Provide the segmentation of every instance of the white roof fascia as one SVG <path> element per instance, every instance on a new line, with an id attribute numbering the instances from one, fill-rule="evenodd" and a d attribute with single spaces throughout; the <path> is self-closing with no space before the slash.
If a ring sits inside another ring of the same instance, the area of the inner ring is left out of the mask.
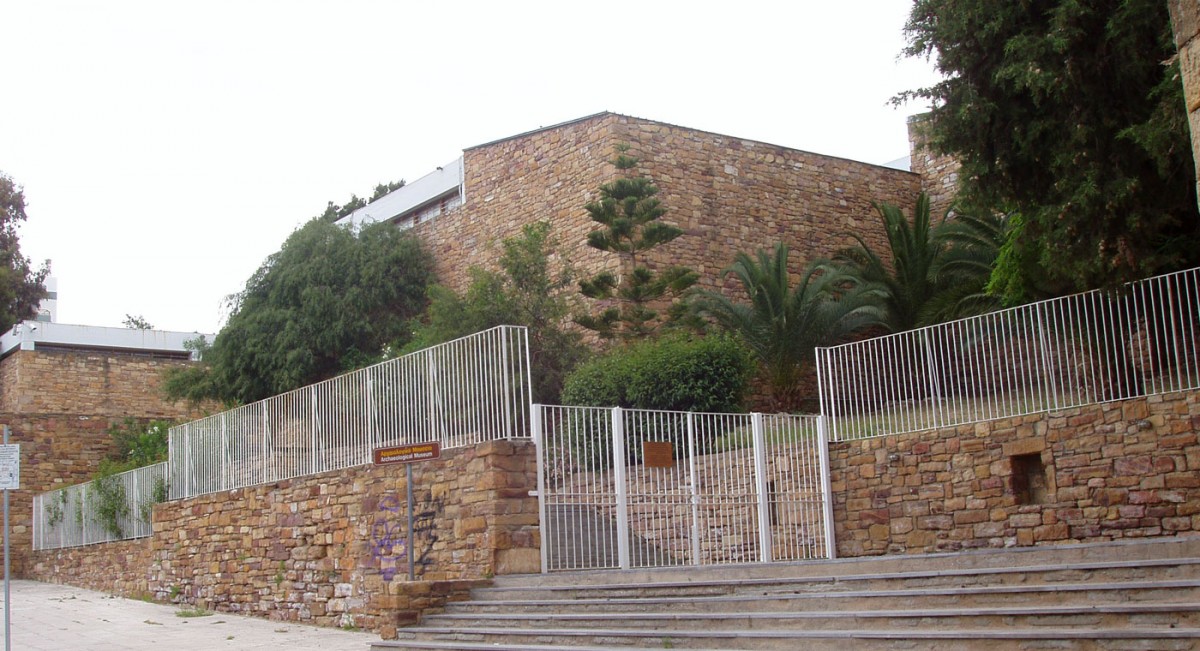
<path id="1" fill-rule="evenodd" d="M 434 171 L 382 197 L 338 220 L 338 225 L 349 225 L 356 228 L 366 224 L 390 220 L 432 200 L 454 191 L 458 191 L 463 181 L 463 167 L 462 156 Z"/>
<path id="2" fill-rule="evenodd" d="M 5 355 L 18 348 L 22 350 L 36 350 L 38 344 L 46 344 L 100 349 L 173 352 L 185 352 L 184 342 L 201 337 L 201 333 L 76 325 L 28 320 L 15 325 L 0 337 L 0 356 Z M 215 335 L 203 334 L 210 343 Z"/>

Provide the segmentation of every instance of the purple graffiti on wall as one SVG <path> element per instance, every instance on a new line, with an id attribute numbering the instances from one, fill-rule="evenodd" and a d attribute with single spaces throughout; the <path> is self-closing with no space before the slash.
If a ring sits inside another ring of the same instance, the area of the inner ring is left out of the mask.
<path id="1" fill-rule="evenodd" d="M 409 549 L 417 550 L 414 565 L 421 569 L 430 563 L 429 556 L 437 539 L 435 519 L 441 508 L 441 501 L 429 499 L 416 502 L 412 541 L 407 541 L 407 510 L 404 501 L 396 494 L 388 493 L 380 500 L 371 532 L 371 547 L 373 560 L 377 563 L 384 580 L 390 582 L 400 571 L 406 571 Z"/>

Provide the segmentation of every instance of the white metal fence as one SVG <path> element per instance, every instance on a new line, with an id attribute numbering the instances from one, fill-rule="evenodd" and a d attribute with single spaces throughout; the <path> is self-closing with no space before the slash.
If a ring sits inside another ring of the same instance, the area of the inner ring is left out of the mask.
<path id="1" fill-rule="evenodd" d="M 689 413 L 578 407 L 535 406 L 533 428 L 539 450 L 538 489 L 542 528 L 543 571 L 690 565 L 827 558 L 833 556 L 827 461 L 820 418 L 812 416 Z"/>
<path id="2" fill-rule="evenodd" d="M 33 501 L 33 545 L 35 550 L 62 548 L 149 536 L 151 532 L 151 510 L 154 504 L 167 499 L 167 463 L 160 463 L 34 496 Z"/>
<path id="3" fill-rule="evenodd" d="M 1094 291 L 869 340 L 817 350 L 821 410 L 828 418 L 831 440 L 845 440 L 943 427 L 1198 387 L 1200 379 L 1200 270 L 1193 269 L 1132 283 L 1115 292 Z"/>
<path id="4" fill-rule="evenodd" d="M 436 440 L 445 448 L 467 446 L 494 439 L 528 437 L 531 394 L 527 333 L 524 327 L 502 326 L 170 429 L 170 498 L 176 499 L 371 463 L 373 448 Z"/>

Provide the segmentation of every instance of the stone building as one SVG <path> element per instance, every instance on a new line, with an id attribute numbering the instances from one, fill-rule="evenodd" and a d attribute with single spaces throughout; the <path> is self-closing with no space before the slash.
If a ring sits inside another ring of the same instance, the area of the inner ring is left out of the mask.
<path id="1" fill-rule="evenodd" d="M 781 239 L 791 246 L 796 264 L 832 253 L 853 243 L 850 232 L 881 248 L 884 236 L 871 202 L 889 202 L 911 211 L 918 193 L 927 185 L 940 187 L 941 178 L 924 179 L 920 174 L 607 112 L 597 114 L 467 148 L 462 157 L 342 219 L 345 224 L 389 221 L 416 231 L 433 252 L 441 282 L 461 291 L 469 281 L 469 266 L 491 266 L 499 255 L 499 241 L 517 235 L 524 224 L 548 219 L 563 255 L 584 275 L 615 268 L 615 257 L 586 247 L 586 234 L 595 228 L 583 206 L 598 196 L 598 187 L 619 175 L 612 163 L 617 144 L 629 145 L 629 154 L 639 159 L 638 171 L 654 180 L 667 211 L 663 221 L 684 229 L 684 236 L 650 252 L 649 265 L 685 264 L 700 273 L 702 286 L 714 287 L 736 253 L 771 247 Z M 912 158 L 935 172 L 940 171 L 918 152 Z"/>
<path id="2" fill-rule="evenodd" d="M 37 494 L 90 480 L 103 459 L 111 453 L 113 442 L 108 433 L 110 426 L 129 417 L 144 419 L 189 420 L 198 415 L 196 409 L 186 404 L 165 402 L 159 389 L 163 370 L 190 363 L 191 354 L 182 344 L 197 335 L 193 333 L 82 326 L 27 320 L 0 337 L 0 424 L 10 427 L 10 443 L 21 445 L 20 489 L 10 495 L 14 575 L 22 575 L 31 546 L 32 497 Z"/>

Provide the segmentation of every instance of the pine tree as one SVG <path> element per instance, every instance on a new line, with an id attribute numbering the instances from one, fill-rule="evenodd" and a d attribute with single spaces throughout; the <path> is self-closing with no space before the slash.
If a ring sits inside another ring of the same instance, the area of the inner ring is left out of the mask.
<path id="1" fill-rule="evenodd" d="M 637 340 L 655 334 L 666 319 L 655 307 L 664 301 L 676 299 L 698 280 L 698 275 L 687 267 L 673 266 L 656 272 L 645 265 L 645 252 L 684 235 L 682 229 L 659 221 L 667 210 L 656 197 L 658 189 L 648 177 L 634 172 L 639 159 L 626 155 L 628 145 L 619 145 L 612 164 L 626 175 L 599 187 L 600 199 L 584 206 L 592 220 L 603 228 L 589 233 L 587 242 L 590 247 L 620 256 L 621 277 L 606 270 L 580 283 L 581 293 L 588 298 L 616 303 L 595 314 L 576 316 L 576 322 L 605 339 Z"/>

